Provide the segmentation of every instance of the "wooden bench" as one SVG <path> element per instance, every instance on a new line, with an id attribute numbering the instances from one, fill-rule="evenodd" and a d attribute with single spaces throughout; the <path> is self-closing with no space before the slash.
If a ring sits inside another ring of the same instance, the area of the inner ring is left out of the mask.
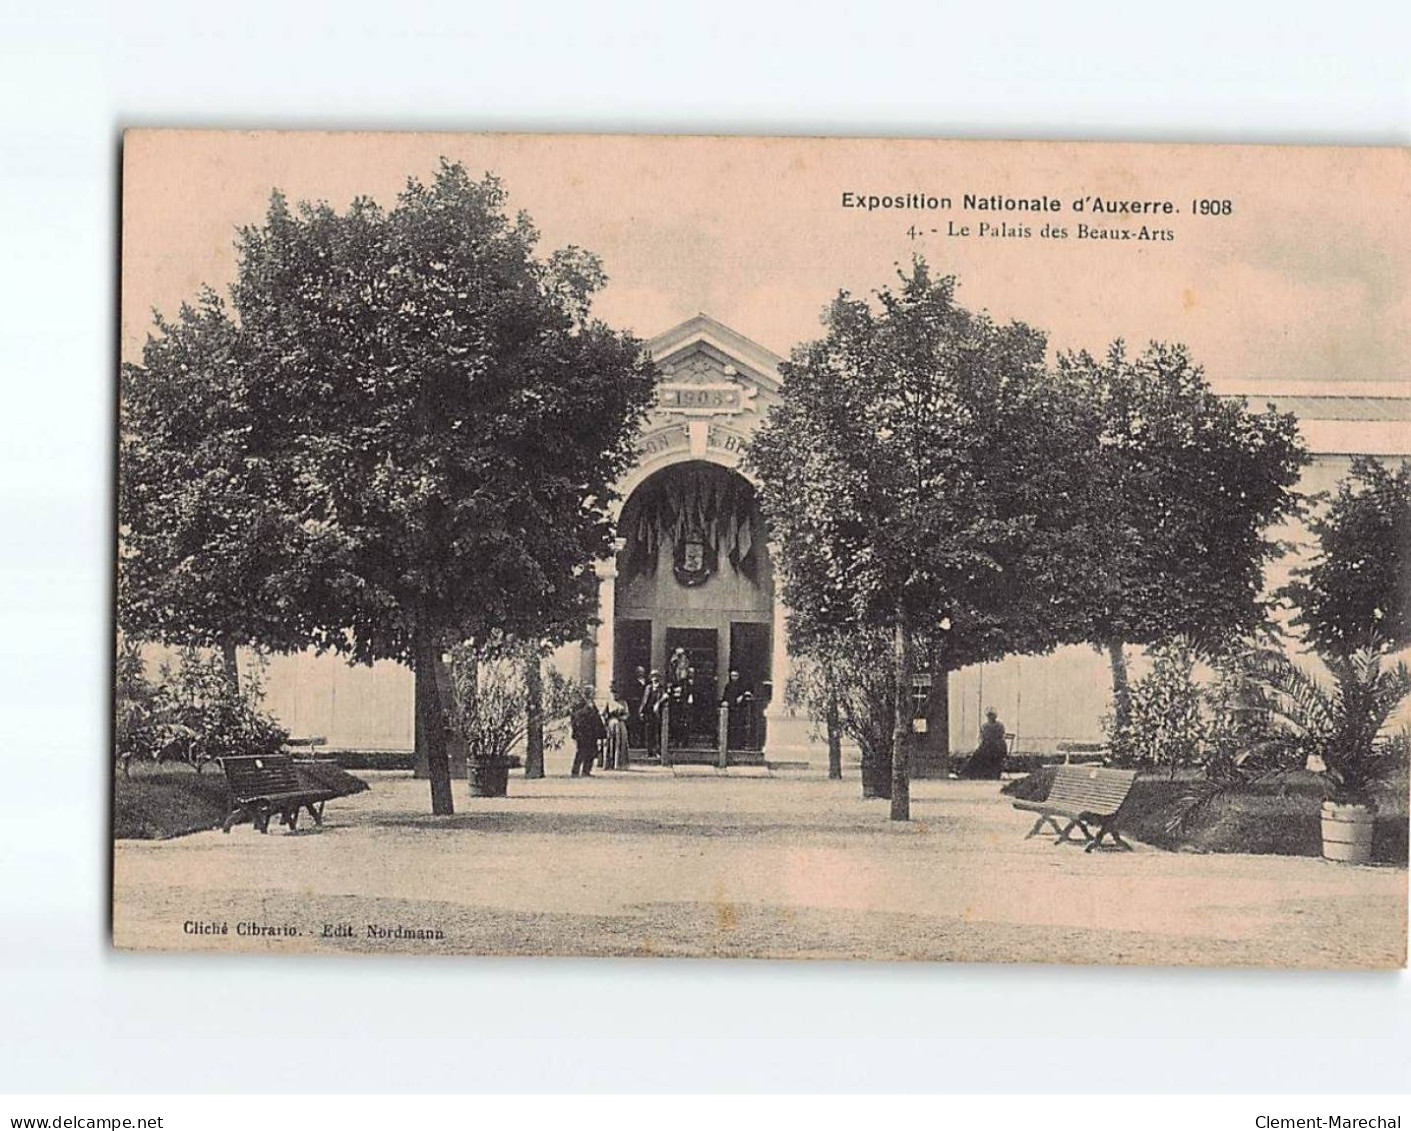
<path id="1" fill-rule="evenodd" d="M 1078 755 L 1083 762 L 1102 761 L 1110 752 L 1109 743 L 1101 742 L 1060 741 L 1056 745 L 1056 750 L 1064 755 L 1064 764 L 1071 764 L 1074 760 L 1074 755 Z"/>
<path id="2" fill-rule="evenodd" d="M 221 760 L 231 793 L 231 809 L 224 821 L 222 831 L 227 834 L 239 817 L 248 815 L 258 832 L 267 833 L 271 816 L 278 814 L 281 822 L 291 832 L 295 831 L 300 810 L 305 807 L 317 825 L 321 825 L 324 802 L 337 795 L 334 790 L 307 786 L 301 782 L 292 759 L 288 754 L 277 754 L 230 756 Z"/>
<path id="3" fill-rule="evenodd" d="M 1063 765 L 1057 767 L 1048 795 L 1043 801 L 1017 800 L 1013 803 L 1016 808 L 1040 814 L 1026 838 L 1034 837 L 1046 823 L 1059 835 L 1054 844 L 1069 843 L 1074 828 L 1080 829 L 1086 839 L 1086 851 L 1090 852 L 1101 846 L 1104 837 L 1110 837 L 1115 846 L 1130 850 L 1132 846 L 1121 838 L 1117 830 L 1121 808 L 1131 791 L 1137 771 Z M 1057 817 L 1065 818 L 1069 823 L 1060 828 Z M 1088 825 L 1097 825 L 1097 834 L 1092 832 Z"/>

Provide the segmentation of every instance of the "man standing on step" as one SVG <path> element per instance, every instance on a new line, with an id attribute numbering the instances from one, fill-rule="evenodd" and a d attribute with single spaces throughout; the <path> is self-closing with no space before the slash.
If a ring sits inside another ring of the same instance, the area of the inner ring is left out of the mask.
<path id="1" fill-rule="evenodd" d="M 754 697 L 752 689 L 741 677 L 738 669 L 731 668 L 721 694 L 720 705 L 728 708 L 727 744 L 730 750 L 752 749 L 751 717 Z"/>
<path id="2" fill-rule="evenodd" d="M 648 757 L 660 756 L 661 711 L 666 698 L 666 690 L 662 683 L 660 672 L 653 670 L 639 705 L 639 715 L 645 734 L 645 745 Z"/>
<path id="3" fill-rule="evenodd" d="M 648 685 L 647 671 L 643 666 L 636 666 L 633 681 L 630 685 L 625 698 L 629 711 L 627 721 L 629 733 L 629 743 L 632 748 L 641 749 L 647 745 L 642 711 Z"/>

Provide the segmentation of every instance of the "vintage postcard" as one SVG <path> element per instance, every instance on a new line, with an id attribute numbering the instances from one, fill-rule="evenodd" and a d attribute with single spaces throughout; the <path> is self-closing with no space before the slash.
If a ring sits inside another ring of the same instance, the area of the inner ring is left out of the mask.
<path id="1" fill-rule="evenodd" d="M 121 949 L 290 953 L 720 957 L 1379 968 L 1406 964 L 1411 492 L 1411 151 L 1384 149 L 723 137 L 137 131 L 123 145 L 113 737 L 113 943 Z"/>

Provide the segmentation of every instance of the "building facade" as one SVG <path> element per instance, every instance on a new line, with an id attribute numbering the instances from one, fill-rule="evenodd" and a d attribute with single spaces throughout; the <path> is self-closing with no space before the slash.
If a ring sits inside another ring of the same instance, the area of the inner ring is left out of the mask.
<path id="1" fill-rule="evenodd" d="M 731 672 L 748 695 L 744 725 L 737 724 L 741 745 L 758 749 L 786 726 L 782 692 L 789 674 L 786 613 L 775 595 L 772 556 L 755 486 L 742 467 L 743 448 L 779 396 L 778 357 L 702 314 L 651 341 L 649 347 L 661 373 L 657 401 L 638 442 L 638 462 L 620 486 L 617 519 L 618 551 L 614 560 L 600 565 L 599 618 L 595 637 L 580 647 L 579 676 L 603 700 L 610 692 L 636 699 L 640 676 L 657 673 L 669 691 L 686 673 L 690 694 L 675 699 L 677 741 L 698 750 L 718 743 L 716 708 Z"/>

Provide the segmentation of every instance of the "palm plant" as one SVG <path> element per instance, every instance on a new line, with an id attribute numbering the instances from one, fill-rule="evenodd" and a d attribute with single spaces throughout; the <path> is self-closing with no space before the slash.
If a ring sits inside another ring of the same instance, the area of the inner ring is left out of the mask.
<path id="1" fill-rule="evenodd" d="M 1304 756 L 1320 759 L 1330 801 L 1366 805 L 1374 788 L 1386 779 L 1408 752 L 1407 732 L 1386 733 L 1387 721 L 1411 691 L 1411 673 L 1404 662 L 1384 664 L 1382 649 L 1369 645 L 1347 655 L 1323 657 L 1334 679 L 1330 686 L 1304 672 L 1279 652 L 1257 652 L 1250 657 L 1247 672 L 1265 691 L 1272 731 L 1268 741 Z"/>

